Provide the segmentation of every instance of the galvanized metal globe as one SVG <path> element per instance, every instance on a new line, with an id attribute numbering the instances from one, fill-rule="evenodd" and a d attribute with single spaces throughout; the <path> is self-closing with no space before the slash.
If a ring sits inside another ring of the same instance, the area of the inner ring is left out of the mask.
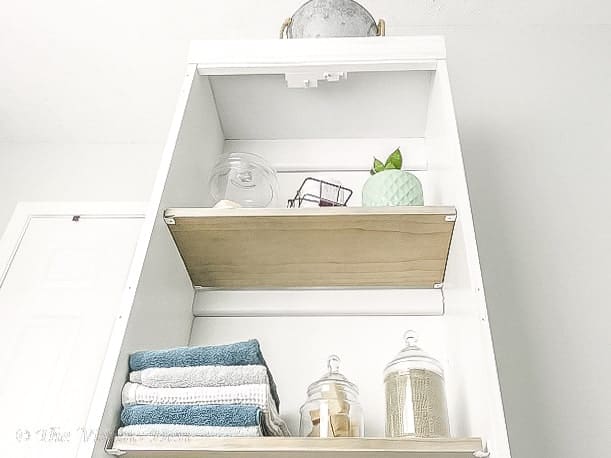
<path id="1" fill-rule="evenodd" d="M 288 38 L 315 38 L 338 37 L 362 37 L 375 36 L 379 33 L 376 22 L 370 13 L 358 3 L 352 0 L 310 0 L 299 8 L 293 16 L 287 31 Z"/>

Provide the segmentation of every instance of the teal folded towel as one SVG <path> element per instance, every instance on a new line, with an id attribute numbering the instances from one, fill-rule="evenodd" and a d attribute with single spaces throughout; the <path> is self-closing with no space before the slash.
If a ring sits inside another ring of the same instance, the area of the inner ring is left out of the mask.
<path id="1" fill-rule="evenodd" d="M 192 406 L 174 405 L 135 405 L 124 408 L 121 414 L 121 421 L 124 426 L 144 424 L 174 424 L 208 426 L 257 426 L 261 424 L 261 411 L 257 406 L 229 404 L 225 405 L 196 405 Z"/>
<path id="2" fill-rule="evenodd" d="M 186 347 L 181 347 L 164 350 L 137 352 L 129 356 L 129 366 L 131 371 L 137 371 L 157 367 L 163 368 L 178 367 L 207 366 L 212 365 L 232 366 L 261 365 L 266 366 L 270 384 L 270 392 L 279 410 L 279 398 L 274 380 L 260 349 L 259 341 L 253 340 L 218 346 Z"/>

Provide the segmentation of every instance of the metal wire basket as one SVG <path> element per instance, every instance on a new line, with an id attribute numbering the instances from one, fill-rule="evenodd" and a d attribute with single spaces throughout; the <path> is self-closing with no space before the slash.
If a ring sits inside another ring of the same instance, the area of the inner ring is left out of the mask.
<path id="1" fill-rule="evenodd" d="M 318 179 L 312 177 L 308 177 L 303 181 L 294 198 L 288 200 L 288 208 L 300 208 L 304 206 L 313 207 L 317 206 L 322 207 L 346 206 L 353 193 L 351 189 L 345 187 L 338 184 Z"/>

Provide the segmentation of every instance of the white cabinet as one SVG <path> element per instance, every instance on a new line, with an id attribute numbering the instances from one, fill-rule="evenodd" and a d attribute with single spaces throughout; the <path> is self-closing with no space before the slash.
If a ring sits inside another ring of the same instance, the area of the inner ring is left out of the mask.
<path id="1" fill-rule="evenodd" d="M 408 456 L 477 456 L 485 456 L 485 444 L 494 458 L 510 457 L 468 195 L 446 66 L 444 40 L 438 36 L 315 40 L 194 42 L 179 102 L 160 169 L 145 236 L 141 239 L 140 274 L 127 286 L 135 292 L 130 309 L 117 320 L 88 424 L 100 430 L 98 442 L 81 446 L 82 457 L 105 456 L 105 452 L 128 456 L 233 456 L 247 450 L 257 456 L 310 456 L 338 453 L 386 456 L 399 451 Z M 206 441 L 182 450 L 179 444 L 154 443 L 135 451 L 112 439 L 120 414 L 120 391 L 128 372 L 127 357 L 133 351 L 177 346 L 225 343 L 248 338 L 259 338 L 278 384 L 283 418 L 296 433 L 299 405 L 303 402 L 307 385 L 321 370 L 320 364 L 329 353 L 341 353 L 345 372 L 360 386 L 368 440 L 314 443 L 295 439 Z M 419 329 L 424 345 L 445 364 L 452 435 L 456 441 L 382 441 L 384 429 L 383 366 L 398 350 L 404 330 Z M 281 200 L 290 198 L 306 176 L 334 178 L 357 192 L 347 209 L 277 209 L 216 211 L 210 208 L 208 177 L 215 160 L 224 151 L 251 151 L 265 156 L 279 172 Z M 425 191 L 425 208 L 360 209 L 359 191 L 367 177 L 373 155 L 382 155 L 401 145 L 408 168 L 420 177 Z M 281 228 L 321 247 L 325 240 L 316 233 L 327 224 L 336 228 L 339 242 L 353 244 L 328 262 L 317 260 L 321 275 L 311 275 L 312 252 L 281 243 L 275 231 Z M 210 277 L 201 274 L 214 263 L 217 267 L 231 265 L 233 274 Z M 407 238 L 390 242 L 393 228 L 415 228 Z M 234 238 L 236 250 L 218 248 L 224 232 Z M 437 233 L 423 242 L 416 237 L 423 223 Z M 257 251 L 240 236 L 240 227 L 253 231 Z M 364 256 L 369 244 L 378 242 L 379 249 Z M 286 274 L 281 267 L 289 262 L 295 275 Z M 209 243 L 210 230 L 216 230 L 216 243 Z M 254 253 L 265 253 L 258 264 Z M 336 288 L 307 290 L 311 286 Z M 271 217 L 269 225 L 257 225 Z"/>

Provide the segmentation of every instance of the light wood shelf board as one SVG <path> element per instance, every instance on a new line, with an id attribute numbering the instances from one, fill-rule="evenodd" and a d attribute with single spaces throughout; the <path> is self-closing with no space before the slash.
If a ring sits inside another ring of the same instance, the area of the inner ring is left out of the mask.
<path id="1" fill-rule="evenodd" d="M 250 458 L 281 457 L 291 458 L 322 457 L 326 458 L 337 457 L 391 457 L 418 458 L 473 458 L 473 453 L 482 450 L 482 440 L 475 438 L 445 439 L 433 438 L 429 439 L 417 438 L 402 439 L 374 438 L 339 438 L 329 439 L 307 438 L 209 438 L 181 437 L 171 438 L 149 437 L 118 437 L 114 441 L 113 450 L 119 453 L 124 452 L 124 457 L 155 457 L 218 458 L 246 456 Z"/>
<path id="2" fill-rule="evenodd" d="M 429 288 L 443 282 L 447 258 L 456 212 L 453 207 L 398 207 L 376 208 L 344 207 L 340 208 L 267 209 L 167 209 L 165 217 L 194 286 L 229 288 L 320 287 L 410 287 Z"/>

